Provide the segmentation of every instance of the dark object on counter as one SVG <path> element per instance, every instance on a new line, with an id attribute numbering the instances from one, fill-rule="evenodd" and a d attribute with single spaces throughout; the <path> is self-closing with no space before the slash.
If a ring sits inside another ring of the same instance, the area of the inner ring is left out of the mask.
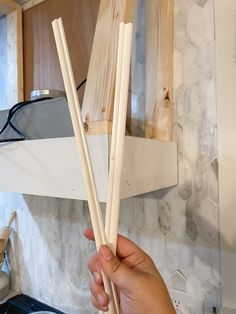
<path id="1" fill-rule="evenodd" d="M 22 140 L 24 139 L 29 140 L 51 138 L 70 137 L 74 136 L 68 105 L 66 99 L 62 97 L 63 98 L 45 99 L 38 99 L 31 101 L 26 105 L 16 105 L 15 110 L 11 109 L 0 110 L 0 142 L 5 140 L 12 141 L 18 136 Z M 24 136 L 17 135 L 16 129 Z M 10 122 L 8 123 L 9 118 Z"/>
<path id="2" fill-rule="evenodd" d="M 28 296 L 26 295 L 21 294 L 14 297 L 10 299 L 5 303 L 1 305 L 0 306 L 0 314 L 25 314 L 32 313 L 38 311 L 49 311 L 53 312 L 57 314 L 67 314 L 51 307 Z"/>

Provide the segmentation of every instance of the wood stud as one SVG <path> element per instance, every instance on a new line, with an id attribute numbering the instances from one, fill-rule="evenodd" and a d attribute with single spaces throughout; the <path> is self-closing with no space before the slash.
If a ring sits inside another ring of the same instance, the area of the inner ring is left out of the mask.
<path id="1" fill-rule="evenodd" d="M 10 107 L 14 105 L 14 104 L 23 100 L 23 59 L 22 36 L 22 7 L 12 0 L 0 0 L 0 14 L 6 15 L 7 23 L 7 43 L 1 43 L 5 45 L 5 49 L 7 56 L 7 62 L 6 66 L 1 67 L 0 71 L 4 71 L 6 79 L 6 96 L 7 94 L 6 104 L 0 104 L 3 106 Z"/>
<path id="2" fill-rule="evenodd" d="M 146 83 L 145 116 L 146 121 L 145 130 L 145 137 L 169 141 L 171 140 L 172 132 L 172 125 L 173 77 L 173 6 L 174 8 L 173 0 L 147 0 L 146 15 L 147 24 L 146 33 Z"/>
<path id="3" fill-rule="evenodd" d="M 146 0 L 146 62 L 145 119 L 145 137 L 150 138 L 171 141 L 172 131 L 173 67 L 173 0 Z M 111 133 L 115 80 L 115 69 L 117 54 L 116 56 L 118 37 L 118 25 L 120 21 L 128 22 L 133 20 L 136 5 L 136 1 L 124 0 L 101 0 L 88 74 L 87 89 L 85 92 L 83 104 L 83 118 L 88 125 L 89 134 L 94 134 Z"/>
<path id="4" fill-rule="evenodd" d="M 82 109 L 83 117 L 89 127 L 90 134 L 107 133 L 111 133 L 111 129 L 110 125 L 112 121 L 115 83 L 116 66 L 119 23 L 122 22 L 132 22 L 136 5 L 136 0 L 101 0 L 100 5 L 95 33 L 87 80 Z M 95 129 L 94 127 L 94 123 L 96 120 Z"/>

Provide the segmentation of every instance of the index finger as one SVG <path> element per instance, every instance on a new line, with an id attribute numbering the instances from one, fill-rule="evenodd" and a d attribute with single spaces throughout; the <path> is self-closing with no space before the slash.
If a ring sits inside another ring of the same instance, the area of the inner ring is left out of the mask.
<path id="1" fill-rule="evenodd" d="M 135 253 L 139 252 L 145 254 L 143 250 L 142 250 L 132 241 L 125 237 L 121 235 L 118 235 L 117 242 L 117 255 L 122 258 L 126 258 Z M 84 232 L 84 234 L 87 239 L 95 241 L 94 240 L 94 234 L 92 229 L 91 228 L 87 228 Z"/>

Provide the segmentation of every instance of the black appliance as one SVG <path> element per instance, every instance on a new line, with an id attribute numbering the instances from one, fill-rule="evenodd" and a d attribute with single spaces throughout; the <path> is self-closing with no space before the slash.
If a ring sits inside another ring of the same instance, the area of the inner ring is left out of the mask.
<path id="1" fill-rule="evenodd" d="M 50 311 L 57 314 L 67 314 L 51 307 L 28 296 L 23 294 L 21 294 L 11 298 L 6 302 L 4 304 L 0 305 L 0 314 L 19 314 L 32 313 L 38 311 Z"/>

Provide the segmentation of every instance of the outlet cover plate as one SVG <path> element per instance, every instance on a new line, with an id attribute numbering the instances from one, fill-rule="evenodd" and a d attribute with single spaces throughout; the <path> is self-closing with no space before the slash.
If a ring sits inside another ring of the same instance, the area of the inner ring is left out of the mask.
<path id="1" fill-rule="evenodd" d="M 177 314 L 200 314 L 204 313 L 204 305 L 202 300 L 196 297 L 180 291 L 171 288 L 170 292 L 171 298 Z"/>

